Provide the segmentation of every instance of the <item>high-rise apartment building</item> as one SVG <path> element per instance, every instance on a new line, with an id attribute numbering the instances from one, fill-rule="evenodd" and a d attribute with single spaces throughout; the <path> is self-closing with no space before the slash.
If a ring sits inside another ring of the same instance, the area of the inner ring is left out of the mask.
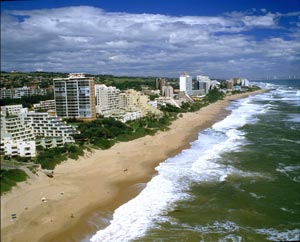
<path id="1" fill-rule="evenodd" d="M 60 78 L 54 79 L 54 93 L 56 106 L 56 110 L 57 116 L 65 118 L 76 118 L 86 120 L 92 120 L 96 118 L 95 92 L 94 83 L 94 79 L 86 77 L 83 73 L 72 73 L 66 78 Z"/>
<path id="2" fill-rule="evenodd" d="M 249 87 L 250 83 L 248 79 L 241 79 L 241 86 L 244 87 Z"/>
<path id="3" fill-rule="evenodd" d="M 228 90 L 232 90 L 234 86 L 234 81 L 232 80 L 226 80 L 226 87 Z"/>
<path id="4" fill-rule="evenodd" d="M 163 87 L 166 86 L 166 82 L 165 78 L 157 78 L 156 81 L 155 85 L 156 83 L 156 89 L 159 89 L 161 94 L 162 94 L 163 90 Z"/>
<path id="5" fill-rule="evenodd" d="M 172 98 L 173 96 L 173 92 L 174 94 L 173 89 L 173 87 L 171 86 L 163 86 L 162 91 L 162 96 L 166 97 L 170 97 Z"/>
<path id="6" fill-rule="evenodd" d="M 197 84 L 198 90 L 202 90 L 203 92 L 203 94 L 207 94 L 209 92 L 211 85 L 211 81 L 209 77 L 207 76 L 197 75 Z"/>
<path id="7" fill-rule="evenodd" d="M 189 94 L 192 89 L 192 77 L 187 74 L 189 73 L 185 72 L 180 76 L 179 80 L 180 82 L 180 91 L 185 92 L 187 94 Z"/>
<path id="8" fill-rule="evenodd" d="M 105 116 L 110 116 L 111 114 L 118 113 L 120 109 L 120 97 L 119 99 L 120 90 L 115 87 L 109 86 L 108 88 L 106 85 L 102 84 L 96 84 L 95 86 L 96 106 L 96 113 L 98 113 Z"/>

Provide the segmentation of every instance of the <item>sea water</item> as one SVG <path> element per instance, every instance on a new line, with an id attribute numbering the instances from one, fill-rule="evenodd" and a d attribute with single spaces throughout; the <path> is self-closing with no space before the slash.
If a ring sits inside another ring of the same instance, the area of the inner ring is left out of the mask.
<path id="1" fill-rule="evenodd" d="M 119 242 L 134 241 L 298 241 L 300 237 L 300 93 L 300 80 L 267 82 L 260 82 L 255 84 L 271 90 L 265 93 L 254 95 L 232 102 L 228 109 L 232 111 L 225 119 L 216 123 L 210 128 L 200 132 L 197 140 L 191 143 L 191 147 L 161 163 L 156 169 L 158 173 L 146 186 L 138 196 L 120 207 L 115 211 L 109 226 L 93 235 L 89 240 L 94 242 L 99 241 Z"/>

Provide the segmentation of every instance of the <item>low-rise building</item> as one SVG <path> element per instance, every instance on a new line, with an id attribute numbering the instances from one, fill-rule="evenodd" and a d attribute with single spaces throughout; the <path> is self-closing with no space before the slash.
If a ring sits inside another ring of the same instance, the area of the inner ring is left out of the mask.
<path id="1" fill-rule="evenodd" d="M 23 108 L 21 104 L 19 105 L 11 105 L 1 106 L 1 114 L 5 116 L 18 116 L 20 112 L 21 109 Z"/>
<path id="2" fill-rule="evenodd" d="M 42 113 L 28 112 L 27 108 L 21 108 L 18 113 L 16 108 L 6 107 L 1 109 L 1 153 L 5 155 L 12 156 L 17 155 L 27 157 L 36 155 L 36 145 L 40 145 L 46 148 L 61 146 L 67 143 L 75 142 L 72 135 L 76 133 L 76 129 L 62 121 L 59 117 L 47 115 L 49 113 Z M 19 115 L 8 115 L 5 110 L 10 110 L 14 113 Z"/>
<path id="3" fill-rule="evenodd" d="M 143 116 L 141 111 L 133 111 L 129 112 L 124 112 L 117 114 L 112 115 L 111 117 L 112 117 L 124 123 L 142 118 Z"/>
<path id="4" fill-rule="evenodd" d="M 2 153 L 7 156 L 11 156 L 30 157 L 35 157 L 36 155 L 36 148 L 35 141 L 21 141 L 5 140 L 7 141 L 3 141 L 3 149 L 1 153 Z"/>
<path id="5" fill-rule="evenodd" d="M 43 101 L 38 102 L 40 103 L 34 104 L 33 103 L 33 107 L 34 111 L 38 111 L 47 112 L 49 110 L 55 110 L 55 100 L 47 100 Z"/>
<path id="6" fill-rule="evenodd" d="M 26 96 L 42 95 L 46 95 L 48 92 L 48 90 L 43 88 L 38 88 L 23 86 L 25 87 L 13 88 L 9 89 L 3 88 L 0 89 L 0 99 L 6 98 L 10 98 L 17 99 Z"/>
<path id="7" fill-rule="evenodd" d="M 155 100 L 157 103 L 157 105 L 161 107 L 162 106 L 166 106 L 166 104 L 169 104 L 176 107 L 180 108 L 180 106 L 178 104 L 173 98 L 169 97 L 158 97 L 160 98 L 156 98 Z"/>

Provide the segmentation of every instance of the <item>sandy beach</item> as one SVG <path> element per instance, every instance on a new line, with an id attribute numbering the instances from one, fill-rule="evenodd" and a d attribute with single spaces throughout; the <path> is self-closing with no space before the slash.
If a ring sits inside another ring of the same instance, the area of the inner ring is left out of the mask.
<path id="1" fill-rule="evenodd" d="M 187 113 L 173 122 L 168 131 L 160 132 L 153 136 L 148 136 L 128 142 L 119 143 L 107 150 L 95 150 L 75 161 L 69 160 L 57 166 L 54 172 L 54 177 L 50 178 L 41 173 L 34 179 L 29 179 L 25 182 L 20 183 L 10 192 L 1 197 L 1 242 L 7 242 L 64 241 L 79 241 L 89 234 L 95 233 L 99 228 L 95 225 L 87 222 L 94 213 L 110 215 L 118 207 L 134 197 L 141 190 L 142 184 L 146 184 L 155 174 L 155 167 L 169 157 L 177 154 L 182 150 L 189 147 L 189 143 L 197 138 L 199 131 L 209 127 L 215 122 L 225 117 L 230 112 L 223 109 L 229 105 L 230 101 L 245 97 L 251 94 L 262 92 L 265 90 L 261 90 L 254 92 L 227 96 L 225 99 L 209 105 L 194 113 Z M 11 213 L 16 213 L 17 219 L 13 222 L 10 217 Z M 42 201 L 43 196 L 47 201 Z M 139 188 L 136 184 L 140 184 Z"/>

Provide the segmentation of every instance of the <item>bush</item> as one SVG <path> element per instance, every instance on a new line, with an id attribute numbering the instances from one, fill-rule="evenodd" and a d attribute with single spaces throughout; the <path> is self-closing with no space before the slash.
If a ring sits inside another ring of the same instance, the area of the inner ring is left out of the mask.
<path id="1" fill-rule="evenodd" d="M 26 174 L 23 170 L 17 169 L 13 169 L 9 170 L 1 170 L 1 194 L 10 190 L 11 190 L 11 188 L 17 184 L 17 182 L 25 181 L 27 179 L 27 175 Z"/>

